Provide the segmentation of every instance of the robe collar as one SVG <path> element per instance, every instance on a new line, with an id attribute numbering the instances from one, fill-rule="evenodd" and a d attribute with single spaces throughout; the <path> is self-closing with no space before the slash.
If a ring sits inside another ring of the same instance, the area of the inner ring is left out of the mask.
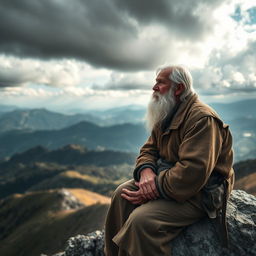
<path id="1" fill-rule="evenodd" d="M 194 102 L 198 100 L 198 97 L 196 93 L 192 93 L 194 94 L 187 96 L 186 100 L 180 103 L 178 108 L 172 119 L 172 120 L 168 129 L 170 130 L 173 129 L 178 129 L 180 125 L 184 120 L 186 116 L 187 113 L 191 107 Z"/>

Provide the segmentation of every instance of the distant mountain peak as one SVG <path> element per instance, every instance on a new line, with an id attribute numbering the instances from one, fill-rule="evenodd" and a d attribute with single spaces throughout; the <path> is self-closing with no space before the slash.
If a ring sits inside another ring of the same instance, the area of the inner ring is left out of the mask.
<path id="1" fill-rule="evenodd" d="M 51 151 L 47 148 L 43 146 L 39 145 L 36 146 L 24 152 L 24 154 L 32 156 L 36 155 L 39 156 L 37 155 L 42 155 L 50 152 Z"/>
<path id="2" fill-rule="evenodd" d="M 63 151 L 78 151 L 82 153 L 84 153 L 88 151 L 87 148 L 81 145 L 77 144 L 68 144 L 58 150 Z"/>
<path id="3" fill-rule="evenodd" d="M 32 157 L 43 155 L 49 152 L 49 150 L 47 148 L 40 145 L 38 145 L 24 152 L 15 154 L 11 157 L 9 161 L 15 161 L 13 162 L 20 161 L 21 159 L 34 158 Z"/>

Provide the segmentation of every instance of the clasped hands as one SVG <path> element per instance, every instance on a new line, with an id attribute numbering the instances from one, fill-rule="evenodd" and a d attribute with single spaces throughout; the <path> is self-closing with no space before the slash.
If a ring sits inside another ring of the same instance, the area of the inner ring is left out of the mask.
<path id="1" fill-rule="evenodd" d="M 155 181 L 155 177 L 156 175 L 151 168 L 146 168 L 141 171 L 140 176 L 140 180 L 139 182 L 135 182 L 135 185 L 140 189 L 136 191 L 132 191 L 127 189 L 123 189 L 121 195 L 124 198 L 129 201 L 133 204 L 143 204 L 151 200 L 154 200 L 158 198 L 159 194 L 156 187 Z"/>

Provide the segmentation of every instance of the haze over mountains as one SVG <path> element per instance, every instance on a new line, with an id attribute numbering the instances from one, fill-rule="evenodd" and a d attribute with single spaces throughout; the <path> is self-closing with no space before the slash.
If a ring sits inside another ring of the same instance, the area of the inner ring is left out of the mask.
<path id="1" fill-rule="evenodd" d="M 35 146 L 40 145 L 50 149 L 55 149 L 71 143 L 83 145 L 90 149 L 97 150 L 103 150 L 108 149 L 121 151 L 138 153 L 139 149 L 143 144 L 148 136 L 143 124 L 143 118 L 145 114 L 145 109 L 137 106 L 132 106 L 124 107 L 102 111 L 91 111 L 90 113 L 67 115 L 49 111 L 45 109 L 19 110 L 20 109 L 13 110 L 13 106 L 4 106 L 1 110 L 6 112 L 0 116 L 0 141 L 2 146 L 0 146 L 0 158 L 9 157 L 15 153 L 23 151 Z M 230 126 L 234 137 L 235 161 L 239 161 L 252 158 L 256 155 L 256 114 L 254 110 L 256 109 L 256 100 L 247 100 L 245 101 L 235 102 L 226 104 L 220 103 L 215 103 L 211 104 L 219 114 Z"/>
<path id="2" fill-rule="evenodd" d="M 85 113 L 69 114 L 64 114 L 51 111 L 44 108 L 38 109 L 20 109 L 10 106 L 6 106 L 0 105 L 0 132 L 3 132 L 13 130 L 20 130 L 24 129 L 35 130 L 46 130 L 61 129 L 78 123 L 82 121 L 86 121 L 102 126 L 106 126 L 127 123 L 141 123 L 143 118 L 145 114 L 145 109 L 140 107 L 133 107 L 112 109 L 103 111 L 93 111 Z"/>
<path id="3" fill-rule="evenodd" d="M 146 133 L 142 124 L 127 124 L 105 127 L 101 127 L 89 122 L 84 121 L 75 125 L 59 130 L 43 130 L 39 131 L 23 130 L 16 130 L 3 133 L 0 134 L 0 141 L 2 146 L 0 148 L 0 158 L 10 156 L 15 153 L 21 152 L 35 146 L 40 145 L 50 149 L 61 147 L 70 143 L 83 145 L 90 149 L 99 150 L 108 149 L 129 152 L 136 152 L 146 139 Z"/>
<path id="4" fill-rule="evenodd" d="M 110 125 L 128 123 L 138 123 L 142 122 L 146 111 L 145 107 L 132 105 L 126 107 L 122 107 L 100 111 L 98 110 L 85 111 L 80 109 L 72 110 L 71 112 L 61 113 L 48 110 L 44 108 L 38 109 L 21 109 L 14 106 L 0 105 L 0 132 L 16 129 L 30 129 L 37 130 L 60 129 L 72 125 L 81 121 L 88 121 L 98 125 Z M 213 107 L 226 122 L 239 118 L 256 118 L 255 108 L 256 110 L 256 99 L 250 99 L 229 103 L 210 103 L 209 105 Z"/>
<path id="5" fill-rule="evenodd" d="M 209 105 L 213 107 L 218 114 L 227 122 L 231 120 L 235 120 L 235 119 L 243 117 L 246 118 L 256 118 L 256 112 L 255 114 L 256 104 L 256 99 L 249 99 L 245 100 L 228 103 L 210 103 Z"/>

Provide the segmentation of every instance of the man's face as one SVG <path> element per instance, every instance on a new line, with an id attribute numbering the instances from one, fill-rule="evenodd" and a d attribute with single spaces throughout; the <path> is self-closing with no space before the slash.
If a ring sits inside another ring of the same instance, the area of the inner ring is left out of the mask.
<path id="1" fill-rule="evenodd" d="M 156 79 L 156 83 L 153 87 L 152 89 L 154 90 L 153 96 L 157 98 L 158 98 L 159 94 L 162 95 L 166 94 L 169 90 L 171 87 L 171 82 L 169 78 L 170 73 L 171 71 L 171 69 L 164 69 L 157 75 Z"/>
<path id="2" fill-rule="evenodd" d="M 156 124 L 161 123 L 174 108 L 176 103 L 175 93 L 174 90 L 175 88 L 169 78 L 169 75 L 171 71 L 170 69 L 166 69 L 164 70 L 163 70 L 158 74 L 156 79 L 156 83 L 153 88 L 154 92 L 149 103 L 146 116 L 146 124 L 149 131 L 152 131 Z"/>

